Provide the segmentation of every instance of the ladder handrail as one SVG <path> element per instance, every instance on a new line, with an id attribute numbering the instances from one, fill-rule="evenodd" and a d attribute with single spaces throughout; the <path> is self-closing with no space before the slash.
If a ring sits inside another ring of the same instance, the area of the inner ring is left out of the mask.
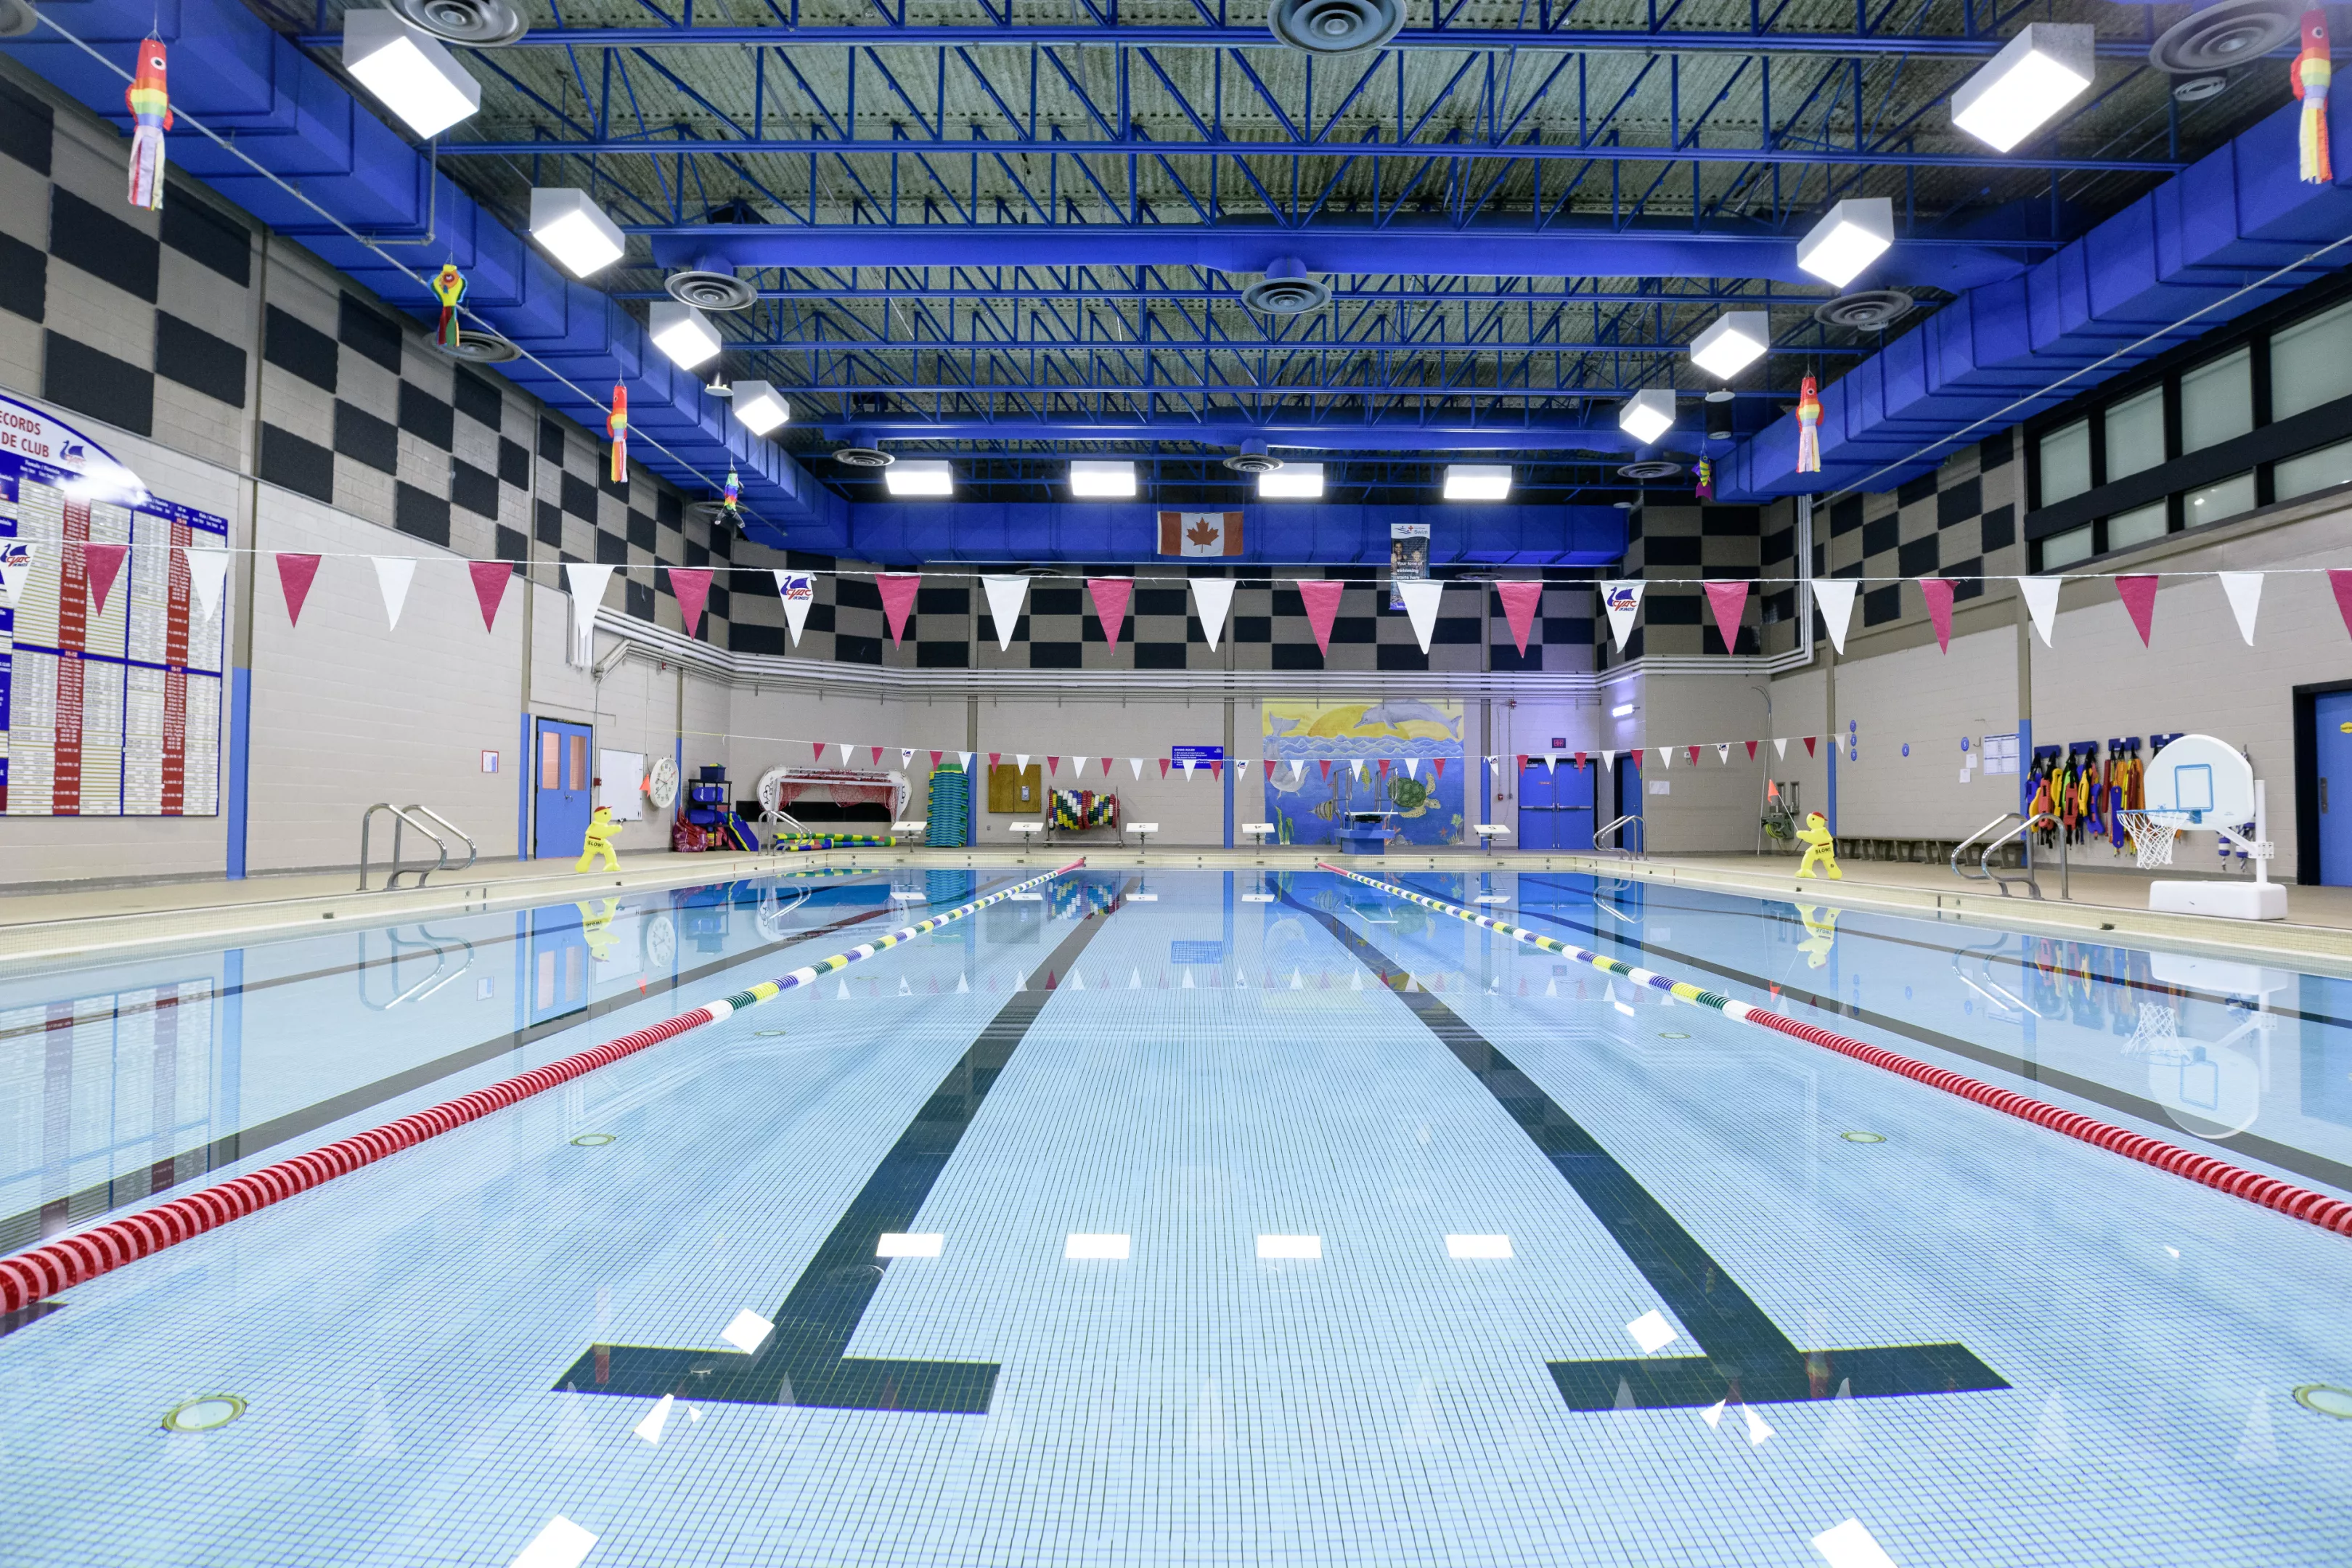
<path id="1" fill-rule="evenodd" d="M 1627 813 L 1603 825 L 1593 833 L 1595 849 L 1601 848 L 1601 838 L 1613 832 L 1617 834 L 1616 852 L 1631 857 L 1637 854 L 1646 858 L 1646 825 L 1639 813 Z M 1643 847 L 1638 851 L 1627 849 L 1624 845 L 1622 829 L 1629 824 L 1642 826 Z"/>
<path id="2" fill-rule="evenodd" d="M 408 814 L 408 808 L 396 807 L 388 802 L 379 802 L 368 807 L 363 814 L 359 891 L 367 891 L 372 823 L 373 815 L 380 811 L 391 813 L 395 818 L 394 839 L 388 875 L 383 890 L 393 890 L 402 869 L 399 863 L 404 826 L 412 826 L 436 845 L 439 858 L 434 868 L 415 868 L 420 887 L 430 871 L 445 868 L 447 864 L 447 847 L 432 829 Z"/>
<path id="3" fill-rule="evenodd" d="M 1949 861 L 1955 874 L 1966 879 L 1990 880 L 1999 887 L 2004 898 L 2011 896 L 2009 889 L 2012 884 L 2024 884 L 2036 900 L 2043 898 L 2033 867 L 2031 834 L 2046 824 L 2061 827 L 2058 840 L 2063 899 L 2071 900 L 2071 867 L 2063 824 L 2053 814 L 2009 811 L 1994 818 L 1956 846 Z M 2006 877 L 1990 866 L 1990 858 L 2013 837 L 2021 842 L 2022 867 L 2019 875 Z M 1979 871 L 1971 874 L 1959 865 L 1960 857 L 1982 837 L 2013 819 L 2018 823 L 1986 841 L 1979 857 Z"/>
<path id="4" fill-rule="evenodd" d="M 468 857 L 466 862 L 453 868 L 461 871 L 470 868 L 478 858 L 478 849 L 469 835 L 438 813 L 419 804 L 412 803 L 404 810 L 420 814 L 443 826 L 465 842 L 468 850 Z M 420 873 L 420 886 L 424 875 Z"/>

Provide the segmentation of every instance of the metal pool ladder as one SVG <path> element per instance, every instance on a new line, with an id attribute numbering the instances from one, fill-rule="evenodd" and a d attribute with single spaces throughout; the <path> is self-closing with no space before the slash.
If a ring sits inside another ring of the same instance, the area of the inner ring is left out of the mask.
<path id="1" fill-rule="evenodd" d="M 454 868 L 460 871 L 472 868 L 478 858 L 478 849 L 472 838 L 438 813 L 415 803 L 402 808 L 386 802 L 373 804 L 363 813 L 359 890 L 369 891 L 370 840 L 373 818 L 377 812 L 388 812 L 395 818 L 394 839 L 390 859 L 390 868 L 382 890 L 392 890 L 404 872 L 416 876 L 419 888 L 432 873 Z M 400 861 L 404 828 L 413 827 L 436 846 L 437 863 L 432 868 L 401 868 Z M 452 868 L 447 842 L 420 817 L 426 818 L 464 842 L 468 853 L 465 862 Z"/>
<path id="2" fill-rule="evenodd" d="M 1596 851 L 1606 847 L 1630 858 L 1646 858 L 1646 828 L 1641 815 L 1630 813 L 1621 816 L 1595 830 L 1592 839 Z M 1641 849 L 1630 849 L 1625 846 L 1623 830 L 1629 826 L 1641 829 Z M 1618 837 L 1614 846 L 1604 846 L 1601 839 L 1613 833 Z"/>
<path id="3" fill-rule="evenodd" d="M 1949 859 L 1953 872 L 1965 879 L 1989 880 L 1998 885 L 2003 897 L 2009 897 L 2011 884 L 2023 884 L 2036 900 L 2043 898 L 2033 867 L 2032 832 L 2045 825 L 2060 826 L 2058 837 L 2062 899 L 2071 900 L 2070 868 L 2064 826 L 2050 813 L 2029 814 L 2011 811 L 1996 817 L 1956 846 Z M 2013 837 L 2021 842 L 2022 869 L 2016 875 L 2004 875 L 1990 866 L 1990 858 Z M 1968 871 L 1960 863 L 1961 855 L 1980 840 L 1984 841 L 1977 872 Z"/>

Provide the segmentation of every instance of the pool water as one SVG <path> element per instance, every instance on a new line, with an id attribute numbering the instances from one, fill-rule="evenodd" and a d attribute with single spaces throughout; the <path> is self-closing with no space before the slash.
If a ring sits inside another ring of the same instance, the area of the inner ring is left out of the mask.
<path id="1" fill-rule="evenodd" d="M 1076 872 L 0 1321 L 0 1563 L 173 1564 L 1495 1563 L 2337 1564 L 2352 1557 L 2352 1242 L 1898 1077 L 1328 874 Z M 0 978 L 0 1244 L 13 1250 L 442 1101 L 791 971 L 1034 873 L 826 871 Z M 2352 1193 L 2352 998 L 2335 976 L 1585 877 L 1402 874 L 1416 891 L 2330 1193 Z"/>

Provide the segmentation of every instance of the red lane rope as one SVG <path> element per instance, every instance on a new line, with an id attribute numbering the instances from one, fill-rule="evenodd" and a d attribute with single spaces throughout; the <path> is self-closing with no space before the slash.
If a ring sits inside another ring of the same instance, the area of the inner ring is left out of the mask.
<path id="1" fill-rule="evenodd" d="M 0 1260 L 0 1312 L 12 1311 L 185 1241 L 580 1077 L 798 985 L 893 945 L 908 933 L 901 931 L 734 997 L 703 1006 L 514 1078 L 157 1205 Z M 1081 860 L 937 916 L 908 931 L 926 931 L 1086 864 Z"/>
<path id="2" fill-rule="evenodd" d="M 1317 861 L 1318 868 L 1552 952 L 1577 959 L 1595 968 L 1670 994 L 1694 1005 L 1805 1041 L 2274 1211 L 2340 1235 L 2352 1236 L 2352 1203 L 2022 1095 L 1799 1020 L 1791 1019 L 1669 977 L 1328 863 Z"/>

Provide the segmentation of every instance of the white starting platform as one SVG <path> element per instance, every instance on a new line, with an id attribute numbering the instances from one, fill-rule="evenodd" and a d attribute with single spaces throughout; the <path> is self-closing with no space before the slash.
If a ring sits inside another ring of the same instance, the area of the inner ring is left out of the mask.
<path id="1" fill-rule="evenodd" d="M 2150 910 L 2253 921 L 2284 920 L 2287 913 L 2286 889 L 2267 877 L 2275 848 L 2267 837 L 2265 790 L 2243 755 L 2216 737 L 2187 733 L 2171 741 L 2149 762 L 2145 781 L 2146 809 L 2122 814 L 2141 868 L 2156 868 L 2171 865 L 2175 842 L 2185 832 L 2205 831 L 2240 847 L 2253 863 L 2254 880 L 2156 880 L 2150 884 Z"/>

